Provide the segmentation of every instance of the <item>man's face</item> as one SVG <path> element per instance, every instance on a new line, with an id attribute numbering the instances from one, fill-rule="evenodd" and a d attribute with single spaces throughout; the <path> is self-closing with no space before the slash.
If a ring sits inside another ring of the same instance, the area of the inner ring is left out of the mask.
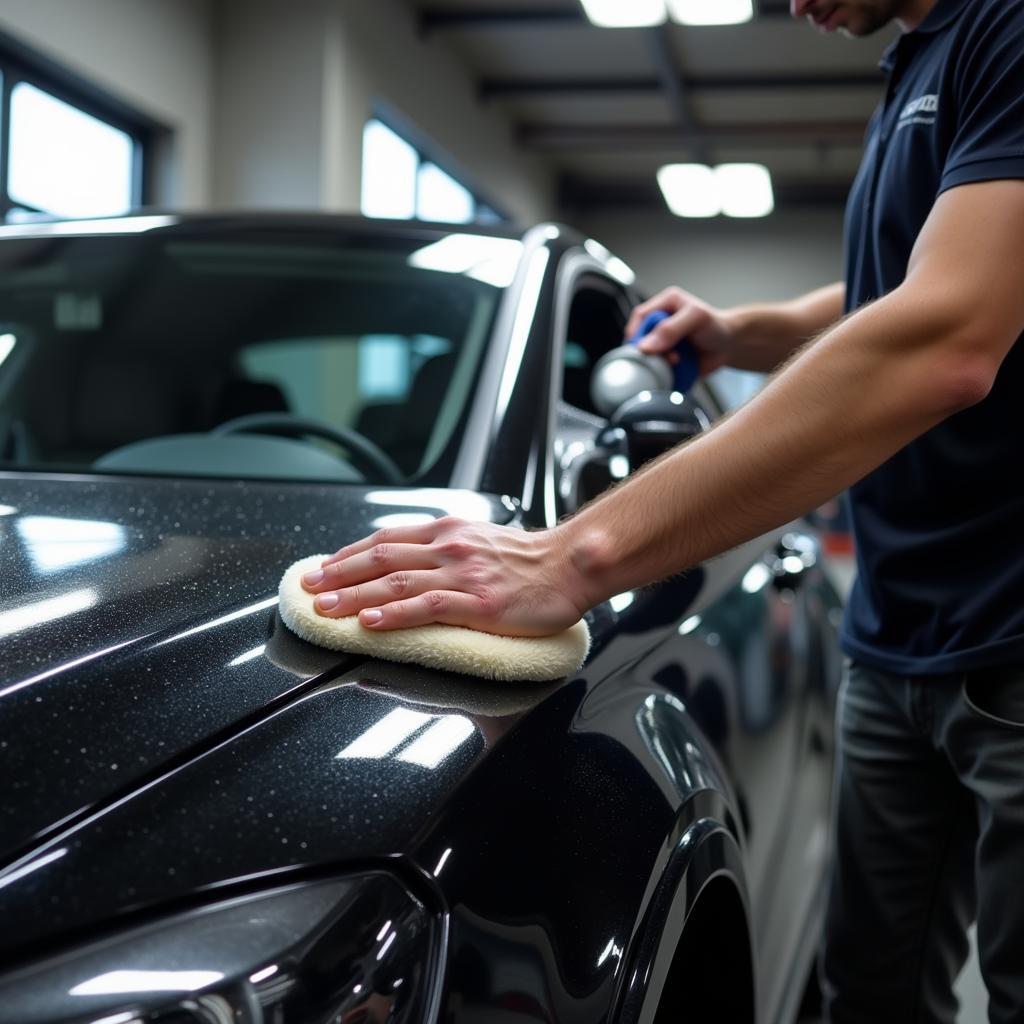
<path id="1" fill-rule="evenodd" d="M 908 6 L 907 0 L 790 0 L 791 13 L 796 17 L 805 17 L 822 30 L 828 32 L 840 31 L 851 36 L 866 36 L 882 28 L 901 15 Z"/>

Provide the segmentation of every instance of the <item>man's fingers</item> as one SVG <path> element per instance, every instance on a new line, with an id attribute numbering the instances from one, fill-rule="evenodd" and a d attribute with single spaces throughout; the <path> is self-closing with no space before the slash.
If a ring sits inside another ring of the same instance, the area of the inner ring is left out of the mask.
<path id="1" fill-rule="evenodd" d="M 479 626 L 481 620 L 487 613 L 484 601 L 478 596 L 453 591 L 431 590 L 411 599 L 392 602 L 378 607 L 366 608 L 358 614 L 361 625 L 377 630 L 401 629 L 435 622 L 461 626 Z"/>
<path id="2" fill-rule="evenodd" d="M 649 333 L 640 344 L 641 351 L 649 353 L 667 353 L 674 349 L 681 341 L 707 322 L 709 314 L 703 306 L 690 305 L 681 309 L 662 322 Z"/>
<path id="3" fill-rule="evenodd" d="M 352 544 L 343 547 L 323 560 L 321 565 L 326 566 L 364 552 L 379 544 L 428 544 L 437 536 L 443 519 L 427 523 L 383 529 Z"/>
<path id="4" fill-rule="evenodd" d="M 688 303 L 692 301 L 692 297 L 678 287 L 669 287 L 652 298 L 634 308 L 627 323 L 625 330 L 625 339 L 630 339 L 638 332 L 645 318 L 650 314 L 656 311 L 662 311 L 674 313 Z"/>
<path id="5" fill-rule="evenodd" d="M 397 569 L 408 570 L 435 569 L 440 563 L 432 548 L 426 543 L 377 543 L 366 548 L 361 552 L 324 565 L 305 574 L 302 580 L 303 587 L 309 592 L 319 593 L 351 586 L 380 578 Z"/>
<path id="6" fill-rule="evenodd" d="M 445 586 L 450 582 L 438 571 L 411 571 L 399 570 L 378 579 L 320 593 L 313 604 L 317 613 L 333 619 L 353 615 L 365 608 L 379 606 L 416 597 L 430 590 Z"/>

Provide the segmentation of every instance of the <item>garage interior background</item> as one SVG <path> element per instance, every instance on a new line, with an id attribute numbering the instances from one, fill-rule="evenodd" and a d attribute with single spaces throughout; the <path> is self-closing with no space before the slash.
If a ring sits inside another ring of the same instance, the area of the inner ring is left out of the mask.
<path id="1" fill-rule="evenodd" d="M 0 0 L 0 70 L 24 66 L 73 94 L 108 101 L 151 130 L 145 153 L 146 200 L 163 209 L 273 208 L 359 211 L 363 200 L 363 143 L 366 124 L 378 116 L 471 193 L 474 208 L 524 226 L 540 220 L 563 220 L 589 233 L 631 264 L 648 291 L 678 283 L 716 304 L 789 297 L 842 276 L 842 204 L 857 164 L 864 127 L 882 87 L 877 61 L 891 35 L 856 42 L 818 35 L 788 17 L 788 0 L 756 0 L 754 20 L 740 26 L 601 30 L 588 24 L 577 0 L 145 0 Z M 681 219 L 670 214 L 655 183 L 658 166 L 676 161 L 764 163 L 772 174 L 777 208 L 764 219 Z M 967 1000 L 964 1020 L 982 1020 L 980 982 L 971 970 L 961 984 Z M 6 113 L 11 84 L 4 80 Z"/>

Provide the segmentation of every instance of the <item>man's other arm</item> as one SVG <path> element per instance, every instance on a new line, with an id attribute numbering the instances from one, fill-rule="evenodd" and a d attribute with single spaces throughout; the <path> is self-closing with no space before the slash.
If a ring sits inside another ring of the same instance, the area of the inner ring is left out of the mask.
<path id="1" fill-rule="evenodd" d="M 1020 251 L 1024 230 L 1024 181 L 1006 180 L 963 185 L 941 195 L 918 239 L 902 286 L 843 321 L 795 356 L 753 400 L 706 434 L 676 449 L 554 529 L 532 533 L 454 520 L 384 531 L 340 551 L 325 564 L 326 578 L 308 589 L 339 595 L 329 615 L 360 614 L 364 625 L 386 629 L 438 621 L 509 634 L 551 633 L 570 624 L 586 609 L 614 594 L 671 575 L 789 521 L 849 486 L 941 420 L 984 399 L 1004 358 L 1024 328 L 1024 292 L 1020 279 Z"/>
<path id="2" fill-rule="evenodd" d="M 634 310 L 626 327 L 626 337 L 632 337 L 648 314 L 659 309 L 671 314 L 645 338 L 640 348 L 650 353 L 669 353 L 685 337 L 698 349 L 702 376 L 726 364 L 738 369 L 767 373 L 773 371 L 797 349 L 835 323 L 842 314 L 846 287 L 841 283 L 834 283 L 787 302 L 751 304 L 727 309 L 718 309 L 678 287 L 666 289 Z"/>

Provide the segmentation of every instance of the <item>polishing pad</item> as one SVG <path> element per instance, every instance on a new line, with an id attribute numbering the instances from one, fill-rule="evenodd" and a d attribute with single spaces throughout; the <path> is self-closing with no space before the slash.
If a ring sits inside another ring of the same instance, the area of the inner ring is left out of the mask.
<path id="1" fill-rule="evenodd" d="M 318 614 L 314 607 L 314 595 L 304 589 L 300 580 L 305 573 L 321 567 L 326 555 L 314 555 L 296 562 L 286 570 L 279 587 L 279 613 L 286 626 L 305 640 L 330 649 L 362 654 L 391 661 L 415 663 L 426 667 L 497 680 L 520 680 L 541 681 L 561 678 L 576 671 L 583 664 L 589 649 L 591 635 L 583 619 L 559 634 L 543 637 L 511 637 L 495 635 L 459 626 L 432 624 L 390 631 L 365 629 L 355 616 L 331 618 Z"/>

